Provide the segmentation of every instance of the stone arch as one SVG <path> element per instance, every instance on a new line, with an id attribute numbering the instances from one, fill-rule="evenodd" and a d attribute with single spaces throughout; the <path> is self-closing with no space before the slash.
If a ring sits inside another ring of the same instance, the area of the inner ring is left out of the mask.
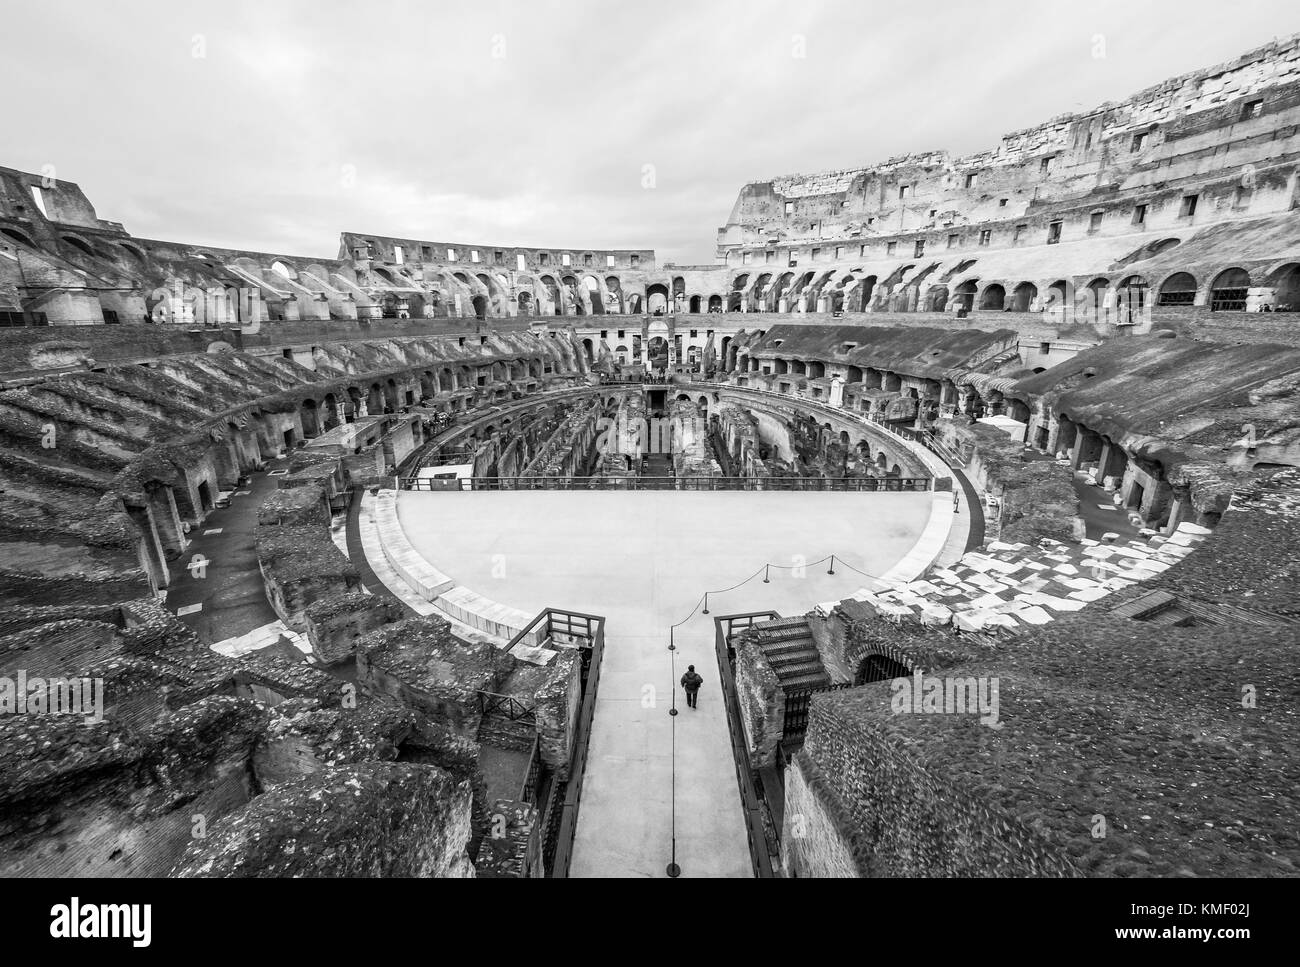
<path id="1" fill-rule="evenodd" d="M 331 392 L 324 395 L 320 409 L 323 416 L 323 429 L 327 431 L 337 427 L 341 422 L 340 408 L 335 394 Z"/>
<path id="2" fill-rule="evenodd" d="M 1029 312 L 1038 296 L 1038 289 L 1032 282 L 1024 281 L 1016 286 L 1012 293 L 1011 310 L 1017 312 Z"/>
<path id="3" fill-rule="evenodd" d="M 1006 300 L 1006 292 L 1005 287 L 998 283 L 989 283 L 984 288 L 980 296 L 979 309 L 999 312 L 1005 308 Z"/>
<path id="4" fill-rule="evenodd" d="M 319 436 L 321 431 L 318 415 L 316 401 L 312 399 L 305 399 L 300 406 L 300 416 L 304 437 L 309 439 Z"/>
<path id="5" fill-rule="evenodd" d="M 1275 288 L 1275 311 L 1283 311 L 1300 312 L 1300 262 L 1290 262 L 1278 267 L 1268 275 L 1267 283 Z"/>
<path id="6" fill-rule="evenodd" d="M 1158 306 L 1166 306 L 1193 305 L 1199 287 L 1196 279 L 1191 273 L 1184 271 L 1179 271 L 1168 276 L 1160 285 L 1157 302 Z"/>
<path id="7" fill-rule="evenodd" d="M 606 311 L 599 281 L 593 276 L 588 275 L 582 278 L 582 285 L 586 292 L 588 300 L 591 306 L 592 315 L 604 315 Z"/>
<path id="8" fill-rule="evenodd" d="M 661 283 L 655 283 L 646 287 L 646 303 L 647 311 L 652 315 L 659 313 L 667 313 L 670 307 L 668 287 Z"/>
<path id="9" fill-rule="evenodd" d="M 1210 287 L 1210 311 L 1245 311 L 1246 301 L 1251 282 L 1250 273 L 1241 267 L 1232 267 L 1224 270 L 1214 277 Z"/>
<path id="10" fill-rule="evenodd" d="M 1148 306 L 1148 286 L 1144 277 L 1136 274 L 1127 276 L 1117 285 L 1115 305 L 1117 325 L 1132 325 L 1138 322 L 1138 317 Z"/>

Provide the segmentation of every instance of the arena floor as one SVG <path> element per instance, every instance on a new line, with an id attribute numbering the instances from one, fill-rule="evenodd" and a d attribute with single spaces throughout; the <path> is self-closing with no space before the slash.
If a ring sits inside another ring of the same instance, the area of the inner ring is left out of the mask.
<path id="1" fill-rule="evenodd" d="M 926 493 L 535 492 L 402 493 L 398 503 L 399 521 L 417 551 L 460 585 L 528 613 L 559 607 L 606 616 L 606 645 L 571 869 L 571 876 L 662 876 L 671 854 L 674 720 L 676 724 L 676 852 L 683 876 L 752 876 L 713 643 L 713 616 L 764 609 L 798 615 L 817 603 L 842 599 L 863 585 L 863 576 L 837 563 L 835 576 L 826 575 L 826 565 L 808 568 L 804 578 L 774 567 L 769 585 L 759 576 L 737 590 L 710 596 L 710 617 L 698 614 L 676 630 L 677 655 L 668 652 L 669 626 L 689 615 L 704 591 L 732 587 L 768 563 L 790 566 L 800 554 L 809 564 L 831 554 L 867 574 L 880 575 L 911 550 L 928 521 L 933 495 Z M 705 678 L 697 710 L 688 709 L 678 690 L 679 716 L 670 718 L 675 683 L 692 663 Z"/>

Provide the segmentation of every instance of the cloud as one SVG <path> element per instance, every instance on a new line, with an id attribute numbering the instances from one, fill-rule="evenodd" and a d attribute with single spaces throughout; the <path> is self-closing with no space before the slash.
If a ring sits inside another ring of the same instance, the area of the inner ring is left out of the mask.
<path id="1" fill-rule="evenodd" d="M 1134 93 L 1171 75 L 1221 61 L 1271 39 L 1254 25 L 1300 26 L 1293 4 L 1262 0 L 1247 18 L 1222 18 L 1218 3 L 1014 3 L 1009 0 L 882 7 L 853 0 L 662 0 L 652 8 L 583 0 L 495 0 L 463 6 L 395 0 L 374 3 L 148 0 L 91 6 L 75 0 L 50 0 L 6 12 L 13 41 L 0 64 L 0 85 L 9 93 L 0 164 L 34 171 L 49 163 L 85 189 L 102 216 L 141 236 L 313 256 L 335 255 L 339 231 L 352 230 L 479 245 L 656 248 L 661 262 L 711 263 L 715 236 L 745 181 L 866 163 L 937 147 L 961 153 L 991 148 L 1007 132 Z M 1098 35 L 1105 39 L 1106 57 L 1092 56 Z"/>

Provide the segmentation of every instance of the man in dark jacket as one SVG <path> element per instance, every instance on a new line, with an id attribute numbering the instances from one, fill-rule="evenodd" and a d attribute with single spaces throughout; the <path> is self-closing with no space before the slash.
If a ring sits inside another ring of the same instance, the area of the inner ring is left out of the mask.
<path id="1" fill-rule="evenodd" d="M 697 708 L 697 698 L 699 689 L 703 682 L 703 677 L 696 673 L 694 665 L 690 665 L 687 672 L 681 677 L 681 684 L 685 690 L 688 706 L 692 708 Z"/>

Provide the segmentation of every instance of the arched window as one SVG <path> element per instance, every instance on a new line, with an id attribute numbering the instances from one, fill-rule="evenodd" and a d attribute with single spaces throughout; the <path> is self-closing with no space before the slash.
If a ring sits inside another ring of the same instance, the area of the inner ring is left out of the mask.
<path id="1" fill-rule="evenodd" d="M 1189 273 L 1181 272 L 1170 276 L 1161 286 L 1158 301 L 1158 306 L 1169 306 L 1190 305 L 1194 303 L 1197 287 L 1196 279 Z"/>
<path id="2" fill-rule="evenodd" d="M 1250 284 L 1250 276 L 1244 269 L 1233 268 L 1220 273 L 1213 282 L 1211 288 L 1211 311 L 1245 311 L 1247 294 Z"/>

